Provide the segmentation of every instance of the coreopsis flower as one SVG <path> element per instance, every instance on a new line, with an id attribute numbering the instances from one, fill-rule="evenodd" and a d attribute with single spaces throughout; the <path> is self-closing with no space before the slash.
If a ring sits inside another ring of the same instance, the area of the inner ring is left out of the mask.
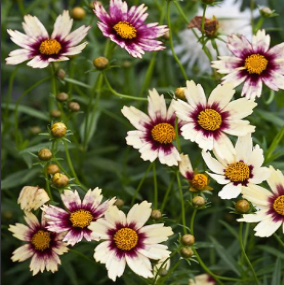
<path id="1" fill-rule="evenodd" d="M 229 199 L 236 198 L 246 187 L 250 187 L 255 184 L 258 184 L 265 180 L 269 177 L 270 173 L 269 169 L 262 166 L 264 160 L 263 151 L 257 144 L 254 148 L 252 141 L 251 134 L 248 135 L 243 137 L 239 137 L 235 146 L 229 141 L 223 145 L 222 152 L 218 153 L 213 151 L 217 159 L 213 158 L 209 152 L 202 151 L 203 158 L 208 167 L 213 173 L 208 173 L 218 184 L 225 185 L 218 194 L 223 199 Z"/>
<path id="2" fill-rule="evenodd" d="M 218 26 L 218 38 L 215 39 L 220 54 L 225 55 L 229 55 L 230 53 L 225 42 L 227 36 L 237 31 L 247 37 L 251 37 L 252 33 L 250 9 L 248 7 L 241 11 L 241 2 L 233 0 L 225 0 L 215 6 L 208 6 L 206 10 L 206 18 L 213 19 L 208 26 L 207 32 L 210 37 L 210 31 L 213 27 L 213 34 L 215 35 L 215 30 Z M 212 72 L 211 63 L 202 48 L 202 45 L 192 30 L 187 29 L 182 31 L 178 35 L 178 41 L 174 47 L 175 51 L 180 57 L 181 62 L 186 65 L 189 73 L 193 74 L 197 71 L 201 74 Z M 207 49 L 209 50 L 213 58 L 217 58 L 217 53 L 210 40 L 206 44 Z M 203 15 L 203 8 L 200 7 L 197 12 L 198 17 Z M 201 38 L 201 33 L 199 29 L 195 29 L 197 36 Z M 214 27 L 214 23 L 216 20 L 218 24 Z M 197 69 L 194 69 L 195 65 Z"/>
<path id="3" fill-rule="evenodd" d="M 242 218 L 237 220 L 240 222 L 254 223 L 259 222 L 259 224 L 254 228 L 256 236 L 263 237 L 269 237 L 278 230 L 281 226 L 283 227 L 282 231 L 284 235 L 284 177 L 283 173 L 279 170 L 275 170 L 271 165 L 270 168 L 271 174 L 267 181 L 272 192 L 267 190 L 264 188 L 257 185 L 251 185 L 243 190 L 243 197 L 253 203 L 258 209 L 256 213 L 252 214 L 244 214 Z"/>
<path id="4" fill-rule="evenodd" d="M 138 275 L 148 278 L 153 277 L 152 267 L 149 259 L 158 260 L 169 257 L 170 252 L 167 250 L 167 246 L 159 244 L 169 239 L 167 237 L 173 234 L 171 227 L 165 227 L 163 223 L 144 226 L 151 214 L 151 203 L 145 201 L 140 204 L 135 204 L 130 210 L 127 216 L 115 206 L 111 207 L 105 214 L 105 218 L 99 219 L 95 222 L 92 222 L 89 228 L 92 232 L 92 237 L 95 239 L 105 240 L 95 248 L 94 258 L 98 262 L 105 264 L 108 271 L 108 277 L 114 281 L 123 274 L 126 264 Z"/>
<path id="5" fill-rule="evenodd" d="M 199 173 L 193 170 L 190 159 L 189 159 L 188 155 L 180 154 L 181 160 L 179 163 L 179 170 L 183 177 L 185 177 L 189 182 L 191 186 L 190 191 L 194 192 L 201 191 L 210 190 L 214 189 L 212 187 L 208 186 L 209 182 L 208 175 L 206 174 Z"/>
<path id="6" fill-rule="evenodd" d="M 167 111 L 166 103 L 163 95 L 159 95 L 155 89 L 149 91 L 148 102 L 148 115 L 147 115 L 133 106 L 129 107 L 124 106 L 122 110 L 123 114 L 137 130 L 128 132 L 126 138 L 127 144 L 132 146 L 136 149 L 138 149 L 141 154 L 141 158 L 146 161 L 148 160 L 152 162 L 158 158 L 161 163 L 169 166 L 178 165 L 178 161 L 180 161 L 180 155 L 173 143 L 176 137 L 175 126 L 175 121 L 176 117 L 173 108 L 173 100 Z M 179 126 L 182 125 L 180 121 Z"/>
<path id="7" fill-rule="evenodd" d="M 69 60 L 68 56 L 79 54 L 84 49 L 87 44 L 87 42 L 78 45 L 86 36 L 90 26 L 86 26 L 84 25 L 70 33 L 72 27 L 73 21 L 70 17 L 68 11 L 63 11 L 62 15 L 58 16 L 55 23 L 53 32 L 50 37 L 43 25 L 37 17 L 29 15 L 24 16 L 23 28 L 25 32 L 25 34 L 18 31 L 14 31 L 9 29 L 7 31 L 14 43 L 22 48 L 10 52 L 9 56 L 6 60 L 7 65 L 15 65 L 31 59 L 31 60 L 26 64 L 34 68 L 45 68 L 52 62 Z"/>
<path id="8" fill-rule="evenodd" d="M 191 279 L 190 278 L 189 285 L 215 285 L 216 283 L 215 279 L 209 275 L 207 274 L 200 274 L 202 275 L 198 275 L 194 277 L 194 279 L 195 280 Z"/>
<path id="9" fill-rule="evenodd" d="M 37 210 L 37 209 L 50 200 L 49 196 L 45 190 L 39 187 L 27 186 L 25 186 L 21 191 L 18 198 L 18 204 L 20 204 L 21 209 L 25 211 Z"/>
<path id="10" fill-rule="evenodd" d="M 176 113 L 177 117 L 185 122 L 181 128 L 181 133 L 183 137 L 197 143 L 201 149 L 208 150 L 217 149 L 218 151 L 222 151 L 222 145 L 230 141 L 226 134 L 237 136 L 242 136 L 254 132 L 255 127 L 250 125 L 249 121 L 242 119 L 252 113 L 254 108 L 257 104 L 254 102 L 243 98 L 232 101 L 231 100 L 235 92 L 231 84 L 218 85 L 211 93 L 207 101 L 202 87 L 200 84 L 196 85 L 193 81 L 187 81 L 187 86 L 185 90 L 185 94 L 187 102 L 180 100 L 175 101 L 173 107 Z"/>
<path id="11" fill-rule="evenodd" d="M 42 272 L 45 270 L 49 271 L 54 272 L 58 270 L 58 266 L 61 262 L 59 256 L 67 252 L 68 251 L 67 244 L 61 241 L 63 235 L 55 233 L 49 231 L 46 226 L 47 224 L 45 219 L 43 216 L 41 223 L 40 223 L 35 215 L 30 212 L 25 212 L 25 219 L 28 225 L 21 224 L 17 223 L 16 225 L 10 225 L 9 230 L 14 234 L 12 235 L 20 240 L 28 242 L 24 245 L 20 247 L 13 252 L 12 261 L 16 262 L 17 261 L 21 262 L 27 260 L 25 259 L 31 258 L 30 269 L 33 273 L 33 276 L 37 274 L 40 270 Z"/>
<path id="12" fill-rule="evenodd" d="M 249 99 L 254 99 L 261 96 L 262 86 L 264 84 L 274 91 L 278 91 L 280 89 L 284 89 L 284 42 L 269 49 L 270 43 L 270 36 L 265 34 L 265 30 L 259 30 L 256 35 L 254 35 L 251 43 L 243 36 L 236 35 L 234 34 L 228 37 L 227 46 L 234 56 L 223 56 L 219 57 L 220 60 L 212 62 L 212 67 L 216 68 L 220 74 L 228 74 L 222 78 L 222 82 L 231 82 L 235 87 L 244 82 L 241 95 L 245 96 Z"/>
<path id="13" fill-rule="evenodd" d="M 48 221 L 47 230 L 58 233 L 65 232 L 62 240 L 73 246 L 84 238 L 88 241 L 92 241 L 91 230 L 87 228 L 92 222 L 103 216 L 110 206 L 115 202 L 115 198 L 106 201 L 101 204 L 103 197 L 101 194 L 101 189 L 97 188 L 88 190 L 82 202 L 77 191 L 65 190 L 61 196 L 63 203 L 67 209 L 67 211 L 54 205 L 43 206 L 43 210 Z"/>
<path id="14" fill-rule="evenodd" d="M 129 10 L 127 2 L 120 0 L 110 0 L 109 15 L 105 10 L 101 3 L 95 2 L 94 12 L 99 19 L 98 26 L 104 36 L 109 38 L 114 42 L 124 49 L 132 56 L 141 58 L 145 51 L 157 51 L 165 49 L 161 41 L 154 40 L 157 38 L 164 35 L 168 30 L 165 25 L 160 26 L 156 23 L 144 24 L 145 21 L 148 16 L 145 12 L 148 8 L 143 4 L 137 7 L 133 5 Z"/>

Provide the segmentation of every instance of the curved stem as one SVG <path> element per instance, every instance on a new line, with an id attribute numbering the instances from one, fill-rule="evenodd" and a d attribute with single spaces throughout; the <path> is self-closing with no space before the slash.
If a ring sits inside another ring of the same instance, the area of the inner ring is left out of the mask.
<path id="1" fill-rule="evenodd" d="M 182 215 L 182 219 L 183 231 L 185 235 L 187 233 L 186 224 L 185 207 L 184 203 L 182 187 L 180 179 L 179 171 L 177 171 L 176 174 L 176 176 L 178 184 L 179 191 L 180 197 L 181 207 Z"/>
<path id="2" fill-rule="evenodd" d="M 251 263 L 245 251 L 245 249 L 243 243 L 243 222 L 240 222 L 240 223 L 239 240 L 242 253 L 253 274 L 256 284 L 260 284 L 255 271 L 254 268 Z"/>
<path id="3" fill-rule="evenodd" d="M 171 1 L 168 1 L 167 4 L 167 20 L 169 29 L 170 41 L 170 47 L 174 58 L 179 66 L 185 80 L 188 80 L 186 73 L 183 67 L 174 50 L 172 34 L 172 28 L 170 18 L 170 5 Z"/>
<path id="4" fill-rule="evenodd" d="M 274 236 L 278 241 L 283 248 L 284 248 L 284 243 L 276 233 L 274 233 Z"/>
<path id="5" fill-rule="evenodd" d="M 152 164 L 150 164 L 148 168 L 142 178 L 138 185 L 136 190 L 134 194 L 131 202 L 131 206 L 133 206 L 135 200 L 143 184 L 146 177 L 152 166 Z"/>
<path id="6" fill-rule="evenodd" d="M 156 167 L 155 160 L 152 164 L 153 166 L 153 170 L 154 186 L 154 209 L 157 209 L 158 205 L 158 186 L 157 182 Z"/>
<path id="7" fill-rule="evenodd" d="M 170 192 L 174 183 L 175 179 L 175 177 L 173 176 L 169 185 L 166 191 L 166 193 L 164 197 L 164 199 L 162 203 L 162 205 L 160 209 L 160 210 L 163 214 L 163 211 L 166 205 L 169 195 Z"/>
<path id="8" fill-rule="evenodd" d="M 49 180 L 47 170 L 47 164 L 44 168 L 44 174 L 46 182 L 46 190 L 50 198 L 50 201 L 53 201 L 53 197 L 51 191 L 49 183 Z"/>
<path id="9" fill-rule="evenodd" d="M 110 84 L 104 72 L 103 75 L 107 86 L 113 95 L 118 96 L 118 97 L 127 99 L 136 100 L 147 101 L 148 99 L 146 98 L 130 96 L 131 95 L 122 94 L 115 91 Z"/>

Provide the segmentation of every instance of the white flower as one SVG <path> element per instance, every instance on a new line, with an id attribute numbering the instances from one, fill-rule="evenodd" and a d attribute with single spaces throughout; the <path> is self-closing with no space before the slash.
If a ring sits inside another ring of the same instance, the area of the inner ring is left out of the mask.
<path id="1" fill-rule="evenodd" d="M 210 275 L 206 274 L 200 274 L 202 275 L 198 275 L 194 277 L 194 280 L 191 279 L 189 282 L 189 285 L 215 285 L 216 283 L 216 282 Z"/>
<path id="2" fill-rule="evenodd" d="M 230 102 L 235 92 L 231 84 L 218 85 L 211 93 L 207 101 L 203 88 L 200 84 L 196 85 L 193 81 L 187 81 L 187 87 L 184 89 L 187 102 L 180 100 L 175 101 L 173 107 L 178 118 L 183 120 L 183 125 L 181 128 L 181 133 L 183 137 L 197 143 L 203 150 L 221 149 L 223 145 L 227 143 L 229 139 L 226 134 L 237 136 L 244 136 L 255 131 L 255 127 L 250 125 L 249 121 L 241 119 L 251 114 L 253 109 L 257 104 L 244 98 L 238 99 Z"/>
<path id="3" fill-rule="evenodd" d="M 35 215 L 30 212 L 25 212 L 25 219 L 28 225 L 21 224 L 17 223 L 16 225 L 10 225 L 9 229 L 13 234 L 13 236 L 23 241 L 29 242 L 17 249 L 13 252 L 12 261 L 16 262 L 17 261 L 21 262 L 27 260 L 25 259 L 31 258 L 30 269 L 35 276 L 39 271 L 43 272 L 45 269 L 48 271 L 54 272 L 58 270 L 58 266 L 61 262 L 59 256 L 67 252 L 68 251 L 67 244 L 61 241 L 62 235 L 50 232 L 47 230 L 46 225 L 47 225 L 44 216 L 42 216 L 42 222 L 40 223 Z"/>
<path id="4" fill-rule="evenodd" d="M 167 246 L 158 244 L 167 240 L 169 236 L 173 234 L 171 227 L 164 227 L 163 223 L 144 226 L 151 214 L 151 204 L 145 201 L 140 204 L 135 204 L 130 210 L 127 216 L 115 206 L 111 207 L 103 219 L 99 219 L 95 222 L 92 222 L 89 228 L 92 232 L 92 238 L 97 239 L 106 240 L 99 245 L 95 249 L 94 257 L 96 261 L 105 264 L 108 271 L 108 277 L 114 281 L 123 274 L 126 264 L 138 275 L 148 278 L 153 277 L 152 266 L 149 259 L 157 260 L 169 257 L 170 253 Z"/>
<path id="5" fill-rule="evenodd" d="M 20 204 L 21 209 L 25 211 L 37 210 L 37 209 L 50 200 L 50 199 L 47 193 L 44 189 L 37 187 L 29 186 L 25 186 L 21 191 L 18 198 L 18 204 Z"/>
<path id="6" fill-rule="evenodd" d="M 265 30 L 259 30 L 255 36 L 254 35 L 251 43 L 243 36 L 234 35 L 229 36 L 227 42 L 228 48 L 233 54 L 233 56 L 220 56 L 218 61 L 213 61 L 211 66 L 217 69 L 220 74 L 228 74 L 222 78 L 222 81 L 232 83 L 235 87 L 244 82 L 241 95 L 245 96 L 249 99 L 254 99 L 261 96 L 262 86 L 264 84 L 273 90 L 277 91 L 280 89 L 284 89 L 284 42 L 269 49 L 270 43 L 270 36 L 265 34 Z"/>
<path id="7" fill-rule="evenodd" d="M 30 59 L 27 65 L 28 65 L 34 68 L 45 68 L 52 62 L 69 60 L 68 56 L 79 54 L 84 49 L 87 44 L 87 42 L 77 45 L 86 37 L 88 30 L 92 27 L 88 26 L 82 26 L 71 33 L 70 32 L 74 21 L 70 17 L 68 11 L 64 11 L 63 14 L 58 16 L 55 23 L 53 32 L 50 36 L 41 22 L 35 16 L 27 15 L 24 18 L 23 27 L 25 34 L 18 31 L 14 31 L 9 29 L 7 31 L 11 37 L 11 40 L 22 48 L 10 52 L 9 56 L 6 60 L 7 65 L 16 65 Z"/>
<path id="8" fill-rule="evenodd" d="M 272 192 L 267 190 L 262 187 L 255 185 L 248 185 L 243 191 L 243 197 L 248 200 L 252 202 L 258 209 L 257 213 L 243 215 L 243 218 L 237 220 L 240 222 L 244 222 L 251 223 L 260 222 L 254 229 L 256 231 L 255 235 L 261 237 L 268 237 L 277 231 L 280 226 L 283 227 L 282 231 L 284 235 L 284 177 L 283 173 L 279 170 L 275 170 L 271 165 L 270 167 L 271 174 L 267 181 L 272 191 Z"/>
<path id="9" fill-rule="evenodd" d="M 136 149 L 138 149 L 141 154 L 141 158 L 146 161 L 148 160 L 152 162 L 158 158 L 162 164 L 165 164 L 169 166 L 178 165 L 178 161 L 180 161 L 180 155 L 173 143 L 176 137 L 175 128 L 175 121 L 176 117 L 173 108 L 173 100 L 167 111 L 166 103 L 163 95 L 159 95 L 157 91 L 154 89 L 149 91 L 148 104 L 148 115 L 134 107 L 128 107 L 124 106 L 122 110 L 123 114 L 137 130 L 133 131 L 129 131 L 126 138 L 127 144 L 132 146 Z M 178 129 L 181 125 L 181 122 L 178 123 Z"/>
<path id="10" fill-rule="evenodd" d="M 270 174 L 268 167 L 261 167 L 264 160 L 263 152 L 259 145 L 254 146 L 253 148 L 251 134 L 243 137 L 238 137 L 235 149 L 229 140 L 218 152 L 215 149 L 214 153 L 217 159 L 211 157 L 210 153 L 203 151 L 202 154 L 204 160 L 210 170 L 216 174 L 208 173 L 218 183 L 224 186 L 218 195 L 223 199 L 230 199 L 235 198 L 244 190 L 246 186 L 250 188 L 253 184 L 258 184 L 267 179 Z"/>
<path id="11" fill-rule="evenodd" d="M 219 32 L 221 33 L 220 37 L 225 41 L 227 35 L 238 32 L 248 37 L 252 36 L 252 31 L 250 19 L 250 9 L 247 8 L 241 12 L 241 1 L 229 0 L 225 0 L 219 5 L 208 7 L 206 11 L 206 18 L 216 17 L 219 23 Z M 184 64 L 188 62 L 188 69 L 192 73 L 192 67 L 196 64 L 200 73 L 211 73 L 211 63 L 202 49 L 202 45 L 195 36 L 192 30 L 185 30 L 179 33 L 179 37 L 180 43 L 175 46 L 175 51 L 180 55 L 181 61 Z M 225 55 L 230 55 L 225 42 L 216 39 L 216 41 L 220 54 Z M 206 45 L 214 58 L 216 58 L 217 54 L 210 41 Z M 200 8 L 197 13 L 198 16 L 202 16 L 203 10 Z M 196 29 L 195 30 L 199 37 L 201 36 L 201 32 Z"/>

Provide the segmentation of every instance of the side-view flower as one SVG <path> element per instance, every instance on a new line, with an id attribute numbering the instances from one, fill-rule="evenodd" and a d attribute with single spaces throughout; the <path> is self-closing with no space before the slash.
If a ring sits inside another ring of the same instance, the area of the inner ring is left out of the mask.
<path id="1" fill-rule="evenodd" d="M 25 219 L 28 225 L 21 224 L 17 223 L 16 225 L 10 225 L 9 229 L 13 234 L 13 236 L 19 239 L 28 243 L 20 247 L 13 252 L 12 260 L 15 262 L 17 261 L 21 262 L 27 259 L 32 257 L 30 265 L 30 269 L 35 276 L 39 271 L 43 272 L 45 269 L 48 271 L 54 272 L 58 270 L 58 266 L 61 262 L 59 256 L 67 252 L 68 250 L 67 244 L 61 241 L 62 239 L 62 234 L 53 233 L 48 230 L 46 226 L 47 226 L 46 220 L 43 215 L 41 223 L 40 223 L 35 215 L 30 212 L 25 212 Z"/>
<path id="2" fill-rule="evenodd" d="M 234 34 L 228 37 L 227 47 L 233 54 L 235 56 L 223 56 L 219 57 L 220 60 L 212 62 L 212 67 L 216 68 L 220 74 L 228 74 L 221 80 L 224 82 L 231 82 L 235 87 L 244 82 L 241 95 L 245 96 L 249 99 L 254 99 L 261 96 L 262 88 L 263 83 L 271 89 L 277 91 L 280 89 L 284 89 L 284 43 L 279 44 L 269 49 L 270 43 L 270 36 L 265 34 L 265 30 L 259 30 L 256 35 L 254 35 L 251 43 L 243 36 L 239 36 Z"/>
<path id="3" fill-rule="evenodd" d="M 73 23 L 73 19 L 70 18 L 68 11 L 64 11 L 61 15 L 58 16 L 55 23 L 53 32 L 50 36 L 41 22 L 35 16 L 27 15 L 24 18 L 23 27 L 25 34 L 18 31 L 14 31 L 9 29 L 7 31 L 14 43 L 22 48 L 10 52 L 8 57 L 5 62 L 9 65 L 15 65 L 31 59 L 27 64 L 28 65 L 34 68 L 46 68 L 51 62 L 64 61 L 69 60 L 68 56 L 79 54 L 84 49 L 87 44 L 87 42 L 78 45 L 86 36 L 90 26 L 86 26 L 84 25 L 70 33 Z"/>
<path id="4" fill-rule="evenodd" d="M 240 222 L 244 222 L 251 223 L 259 222 L 259 224 L 254 228 L 256 236 L 263 237 L 268 237 L 275 233 L 282 224 L 283 228 L 282 231 L 284 234 L 284 177 L 283 173 L 279 170 L 275 170 L 271 165 L 270 167 L 271 174 L 267 181 L 272 191 L 273 192 L 269 191 L 262 187 L 257 185 L 251 185 L 243 189 L 243 197 L 248 200 L 252 202 L 258 209 L 256 213 L 243 215 L 243 218 L 237 220 Z"/>
<path id="5" fill-rule="evenodd" d="M 238 136 L 244 136 L 255 131 L 255 127 L 250 125 L 249 121 L 242 119 L 252 113 L 254 108 L 257 104 L 244 98 L 238 99 L 230 102 L 235 92 L 231 84 L 218 85 L 212 92 L 207 100 L 203 89 L 200 84 L 195 85 L 194 81 L 187 81 L 187 85 L 184 91 L 187 102 L 180 100 L 175 101 L 173 107 L 176 113 L 177 117 L 184 121 L 181 131 L 183 137 L 197 143 L 201 149 L 207 150 L 218 149 L 218 151 L 222 149 L 223 145 L 229 143 L 229 139 L 226 134 Z"/>
<path id="6" fill-rule="evenodd" d="M 222 152 L 218 153 L 213 151 L 217 159 L 213 158 L 209 152 L 202 151 L 202 155 L 205 162 L 210 170 L 216 174 L 208 173 L 218 184 L 225 185 L 218 194 L 222 199 L 229 199 L 236 198 L 246 187 L 250 188 L 253 184 L 258 184 L 265 180 L 269 177 L 270 173 L 269 169 L 266 167 L 262 167 L 263 161 L 264 161 L 263 150 L 257 145 L 253 147 L 251 135 L 250 134 L 243 137 L 239 137 L 234 148 L 231 142 L 223 145 Z"/>
<path id="7" fill-rule="evenodd" d="M 142 159 L 146 161 L 148 160 L 152 162 L 158 157 L 161 163 L 169 166 L 178 165 L 178 161 L 180 161 L 180 157 L 178 149 L 172 144 L 176 137 L 175 126 L 175 121 L 176 117 L 173 108 L 173 100 L 171 103 L 167 111 L 166 103 L 163 95 L 159 95 L 157 91 L 154 89 L 149 91 L 148 104 L 148 115 L 134 107 L 128 107 L 124 106 L 122 110 L 123 114 L 137 130 L 128 132 L 126 139 L 128 145 L 130 145 L 139 150 Z M 179 122 L 179 128 L 183 122 Z"/>
<path id="8" fill-rule="evenodd" d="M 157 51 L 165 49 L 161 41 L 154 40 L 164 35 L 169 30 L 165 25 L 159 26 L 158 23 L 143 24 L 148 16 L 145 12 L 148 8 L 143 4 L 137 7 L 133 5 L 129 10 L 127 2 L 120 0 L 110 0 L 109 15 L 105 10 L 101 3 L 96 2 L 94 12 L 99 19 L 98 26 L 104 36 L 109 38 L 123 48 L 132 56 L 141 58 L 145 51 Z"/>
<path id="9" fill-rule="evenodd" d="M 148 278 L 153 277 L 152 266 L 149 259 L 158 260 L 169 257 L 170 253 L 167 246 L 158 244 L 167 240 L 169 236 L 173 234 L 171 227 L 165 227 L 162 223 L 144 226 L 151 214 L 151 203 L 145 201 L 140 204 L 135 204 L 130 210 L 127 216 L 115 206 L 110 207 L 109 211 L 105 214 L 105 218 L 99 219 L 95 222 L 92 222 L 89 228 L 92 232 L 92 237 L 95 239 L 105 240 L 95 248 L 94 257 L 96 261 L 106 264 L 109 278 L 114 281 L 123 274 L 126 264 L 138 275 Z"/>
<path id="10" fill-rule="evenodd" d="M 63 241 L 64 241 L 73 246 L 84 238 L 88 241 L 92 241 L 91 232 L 88 228 L 92 221 L 94 221 L 101 217 L 115 201 L 115 198 L 106 201 L 101 204 L 103 197 L 101 194 L 101 189 L 97 188 L 88 190 L 82 202 L 77 191 L 65 190 L 61 197 L 64 204 L 68 211 L 53 205 L 43 206 L 45 217 L 48 221 L 47 229 L 53 232 L 59 233 L 64 232 Z"/>

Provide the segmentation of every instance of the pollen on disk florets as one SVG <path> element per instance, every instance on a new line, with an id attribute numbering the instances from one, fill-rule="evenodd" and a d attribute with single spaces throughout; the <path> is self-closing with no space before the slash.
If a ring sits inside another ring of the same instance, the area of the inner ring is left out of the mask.
<path id="1" fill-rule="evenodd" d="M 46 39 L 48 40 L 44 40 L 40 45 L 39 50 L 42 55 L 55 55 L 59 53 L 62 48 L 61 44 L 55 39 Z"/>
<path id="2" fill-rule="evenodd" d="M 225 176 L 233 182 L 243 182 L 250 178 L 250 170 L 248 165 L 241 161 L 238 162 L 229 164 L 225 170 L 224 169 Z"/>
<path id="3" fill-rule="evenodd" d="M 135 230 L 134 230 L 130 228 L 122 228 L 115 233 L 113 239 L 117 247 L 118 248 L 124 251 L 129 251 L 135 247 L 137 245 L 138 241 L 138 236 Z"/>
<path id="4" fill-rule="evenodd" d="M 136 38 L 137 34 L 137 30 L 136 29 L 133 25 L 126 21 L 121 21 L 119 22 L 113 26 L 113 28 L 120 37 L 124 39 L 132 39 Z"/>
<path id="5" fill-rule="evenodd" d="M 214 131 L 219 129 L 222 123 L 222 118 L 220 114 L 220 113 L 213 109 L 205 109 L 199 113 L 198 118 L 198 124 L 204 129 L 210 131 Z"/>
<path id="6" fill-rule="evenodd" d="M 245 59 L 245 67 L 250 74 L 260 74 L 264 71 L 265 71 L 267 67 L 268 61 L 263 55 L 257 54 L 252 54 Z"/>
<path id="7" fill-rule="evenodd" d="M 273 209 L 279 214 L 283 216 L 284 216 L 284 195 L 279 196 L 277 199 L 276 198 L 273 204 Z"/>
<path id="8" fill-rule="evenodd" d="M 167 123 L 159 123 L 152 128 L 151 133 L 154 140 L 158 142 L 163 144 L 167 144 L 172 143 L 172 142 L 176 137 L 175 130 L 173 126 L 171 124 Z"/>
<path id="9" fill-rule="evenodd" d="M 73 226 L 73 227 L 77 227 L 84 228 L 90 225 L 90 224 L 93 219 L 93 217 L 90 211 L 84 209 L 80 209 L 73 212 L 70 215 L 70 220 Z"/>
<path id="10" fill-rule="evenodd" d="M 49 232 L 42 230 L 38 230 L 32 237 L 31 242 L 34 246 L 36 250 L 44 251 L 45 249 L 49 248 L 51 240 Z"/>

